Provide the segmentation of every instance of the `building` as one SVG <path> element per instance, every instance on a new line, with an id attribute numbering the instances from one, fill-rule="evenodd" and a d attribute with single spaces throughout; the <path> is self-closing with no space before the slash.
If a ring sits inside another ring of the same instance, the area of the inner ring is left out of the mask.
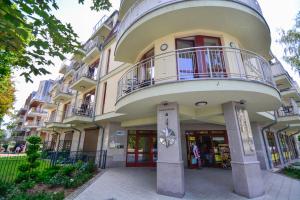
<path id="1" fill-rule="evenodd" d="M 42 109 L 42 105 L 48 103 L 50 100 L 49 92 L 53 84 L 53 80 L 45 80 L 40 82 L 39 87 L 37 91 L 33 91 L 27 98 L 23 107 L 18 111 L 17 116 L 17 126 L 15 130 L 18 134 L 13 139 L 18 143 L 25 143 L 27 136 L 34 135 L 40 135 L 44 141 L 46 138 L 46 132 L 41 131 L 45 124 L 43 123 L 47 120 L 48 110 Z"/>
<path id="2" fill-rule="evenodd" d="M 265 190 L 261 176 L 261 169 L 271 170 L 275 168 L 284 166 L 299 156 L 296 137 L 300 130 L 299 106 L 300 94 L 298 87 L 278 61 L 268 62 L 275 59 L 270 52 L 271 37 L 270 31 L 257 1 L 236 0 L 216 1 L 197 0 L 193 1 L 173 0 L 155 1 L 151 0 L 137 1 L 122 0 L 119 11 L 114 12 L 108 17 L 103 17 L 94 27 L 90 38 L 83 46 L 84 57 L 77 55 L 63 62 L 59 72 L 64 76 L 54 82 L 50 92 L 51 100 L 42 106 L 49 111 L 45 127 L 40 130 L 48 133 L 46 149 L 56 151 L 87 152 L 97 158 L 103 149 L 107 151 L 106 167 L 157 167 L 157 193 L 178 197 L 184 196 L 184 168 L 197 168 L 195 149 L 200 149 L 201 164 L 206 167 L 231 167 L 235 193 L 251 198 L 263 195 Z"/>

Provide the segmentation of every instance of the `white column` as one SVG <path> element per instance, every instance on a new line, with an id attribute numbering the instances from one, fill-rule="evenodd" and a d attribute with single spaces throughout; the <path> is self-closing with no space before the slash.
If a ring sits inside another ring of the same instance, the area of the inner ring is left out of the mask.
<path id="1" fill-rule="evenodd" d="M 247 111 L 244 107 L 238 103 L 230 102 L 223 104 L 223 108 L 225 121 L 228 137 L 230 149 L 234 192 L 240 195 L 244 196 L 248 198 L 253 198 L 261 196 L 265 193 L 265 191 L 261 174 L 260 164 L 257 160 L 256 152 L 252 133 Z"/>
<path id="2" fill-rule="evenodd" d="M 181 144 L 180 129 L 180 124 L 178 110 L 178 103 L 167 103 L 169 104 L 159 105 L 157 111 L 157 119 L 158 149 L 157 172 L 157 192 L 160 194 L 177 197 L 183 197 L 185 193 L 184 186 L 184 169 L 183 165 Z"/>

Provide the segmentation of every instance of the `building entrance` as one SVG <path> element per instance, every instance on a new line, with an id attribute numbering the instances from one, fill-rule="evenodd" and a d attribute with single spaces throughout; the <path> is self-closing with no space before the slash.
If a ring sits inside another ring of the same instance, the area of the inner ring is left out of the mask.
<path id="1" fill-rule="evenodd" d="M 188 168 L 198 168 L 198 162 L 196 158 L 194 145 L 196 145 L 200 155 L 201 165 L 205 167 L 213 167 L 230 168 L 230 153 L 227 135 L 225 130 L 213 130 L 209 131 L 187 131 L 185 132 L 187 144 L 187 152 Z"/>
<path id="2" fill-rule="evenodd" d="M 129 167 L 154 167 L 156 166 L 157 156 L 157 136 L 156 131 L 148 130 L 132 130 L 128 132 L 127 147 L 126 166 Z"/>

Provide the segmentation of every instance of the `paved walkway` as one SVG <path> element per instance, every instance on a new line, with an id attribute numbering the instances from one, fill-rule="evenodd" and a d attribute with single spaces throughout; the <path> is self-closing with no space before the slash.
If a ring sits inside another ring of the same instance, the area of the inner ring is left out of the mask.
<path id="1" fill-rule="evenodd" d="M 156 192 L 156 173 L 155 169 L 143 168 L 116 168 L 112 169 L 109 169 L 105 172 L 93 183 L 74 199 L 79 200 L 159 200 L 170 200 L 175 198 L 159 195 Z M 237 195 L 232 192 L 232 183 L 231 170 L 211 169 L 206 168 L 201 170 L 185 170 L 185 181 L 186 193 L 183 199 L 196 200 L 245 200 L 248 199 Z M 254 200 L 300 200 L 300 181 L 289 178 L 279 174 L 263 171 L 263 177 L 266 188 L 266 195 Z"/>

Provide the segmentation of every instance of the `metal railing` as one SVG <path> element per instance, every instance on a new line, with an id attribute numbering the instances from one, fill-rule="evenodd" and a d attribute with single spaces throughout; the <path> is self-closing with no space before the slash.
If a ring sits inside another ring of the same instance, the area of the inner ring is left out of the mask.
<path id="1" fill-rule="evenodd" d="M 42 108 L 33 107 L 29 109 L 31 110 L 28 111 L 29 114 L 32 113 L 46 114 L 47 112 L 47 111 L 42 109 Z"/>
<path id="2" fill-rule="evenodd" d="M 73 165 L 78 162 L 81 162 L 85 164 L 89 163 L 93 163 L 97 168 L 105 169 L 106 165 L 106 160 L 107 152 L 106 150 L 98 151 L 54 151 L 47 149 L 49 150 L 43 150 L 41 154 L 41 158 L 38 158 L 39 165 L 36 170 L 41 171 L 46 169 L 52 166 L 64 166 Z M 23 153 L 19 154 L 15 153 L 9 153 L 1 152 L 0 161 L 0 183 L 13 183 L 20 172 L 18 169 L 20 165 L 27 163 L 27 156 Z"/>
<path id="3" fill-rule="evenodd" d="M 172 4 L 180 2 L 188 2 L 185 0 L 138 0 L 133 3 L 133 4 L 126 12 L 126 13 L 122 19 L 119 26 L 119 30 L 117 36 L 117 41 L 118 41 L 128 28 L 133 24 L 140 18 L 144 16 L 144 15 L 153 11 L 161 7 Z M 262 11 L 259 4 L 257 0 L 224 0 L 224 2 L 227 1 L 235 2 L 249 7 L 256 11 L 262 15 Z"/>
<path id="4" fill-rule="evenodd" d="M 108 18 L 108 16 L 104 15 L 97 23 L 93 28 L 93 33 L 97 32 L 99 28 L 103 25 Z"/>
<path id="5" fill-rule="evenodd" d="M 43 121 L 26 121 L 24 124 L 25 127 L 41 127 L 45 125 Z"/>
<path id="6" fill-rule="evenodd" d="M 60 94 L 67 94 L 72 95 L 73 91 L 70 89 L 68 84 L 62 84 L 64 83 L 60 84 L 57 88 L 54 93 L 54 96 L 58 96 Z"/>
<path id="7" fill-rule="evenodd" d="M 98 48 L 102 47 L 101 46 L 101 43 L 99 37 L 99 36 L 95 37 L 94 39 L 90 40 L 84 45 L 84 49 L 87 55 L 93 48 L 97 47 Z"/>
<path id="8" fill-rule="evenodd" d="M 91 117 L 89 118 L 93 117 L 94 109 L 94 102 L 79 100 L 79 102 L 77 102 L 77 106 L 70 106 L 67 110 L 65 117 L 66 118 L 76 116 Z"/>
<path id="9" fill-rule="evenodd" d="M 94 80 L 98 79 L 97 78 L 97 69 L 98 69 L 97 67 L 89 66 L 83 66 L 85 67 L 81 67 L 78 71 L 77 70 L 73 77 L 72 82 L 72 84 L 79 80 L 80 78 L 84 77 Z"/>
<path id="10" fill-rule="evenodd" d="M 300 117 L 300 112 L 299 108 L 292 105 L 288 106 L 283 106 L 278 109 L 277 112 L 276 111 L 278 117 L 282 117 L 293 116 L 299 115 Z"/>
<path id="11" fill-rule="evenodd" d="M 1 153 L 0 160 L 0 182 L 3 183 L 13 183 L 16 178 L 20 172 L 18 168 L 19 168 L 20 165 L 27 163 L 27 158 L 26 154 L 22 153 L 21 154 L 15 153 Z M 40 163 L 37 169 L 38 170 L 43 170 L 51 166 L 51 163 L 49 159 L 38 159 L 39 164 Z"/>
<path id="12" fill-rule="evenodd" d="M 203 47 L 198 47 L 182 49 L 157 55 L 142 61 L 136 64 L 123 74 L 118 83 L 118 91 L 117 100 L 126 95 L 138 89 L 148 86 L 156 85 L 162 83 L 178 81 L 210 79 L 235 79 L 260 82 L 274 87 L 274 84 L 272 74 L 269 63 L 262 57 L 252 52 L 235 48 L 219 46 L 205 46 Z M 177 75 L 168 75 L 171 73 L 165 73 L 155 74 L 156 71 L 160 72 L 165 71 L 164 68 L 169 67 L 170 63 L 173 63 L 173 71 L 177 70 Z"/>

